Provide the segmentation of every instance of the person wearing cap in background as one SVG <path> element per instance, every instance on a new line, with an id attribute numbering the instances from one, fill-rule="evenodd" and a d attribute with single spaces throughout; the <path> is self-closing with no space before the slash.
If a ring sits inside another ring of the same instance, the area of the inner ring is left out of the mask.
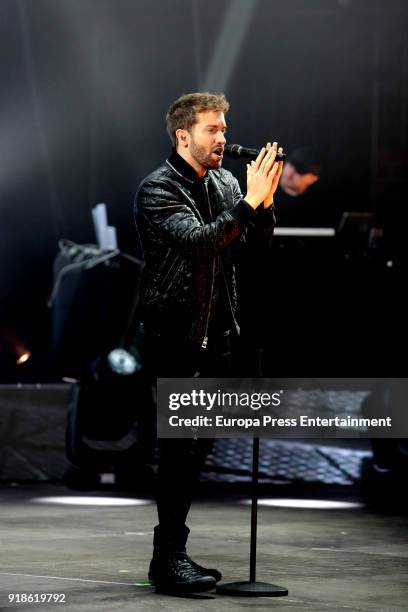
<path id="1" fill-rule="evenodd" d="M 314 190 L 312 186 L 319 180 L 322 166 L 318 150 L 313 147 L 300 147 L 293 150 L 288 156 L 283 168 L 278 190 L 279 196 L 276 208 L 277 226 L 285 226 L 306 227 L 323 225 L 325 216 L 318 205 L 314 197 Z"/>

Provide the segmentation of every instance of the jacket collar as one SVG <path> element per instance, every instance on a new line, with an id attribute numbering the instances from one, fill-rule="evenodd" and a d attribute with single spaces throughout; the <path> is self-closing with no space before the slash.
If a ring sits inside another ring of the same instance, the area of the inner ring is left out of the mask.
<path id="1" fill-rule="evenodd" d="M 191 183 L 198 184 L 207 183 L 211 171 L 209 169 L 203 178 L 200 178 L 194 168 L 179 155 L 173 147 L 172 153 L 166 161 L 168 165 L 173 168 L 176 172 L 186 179 Z"/>

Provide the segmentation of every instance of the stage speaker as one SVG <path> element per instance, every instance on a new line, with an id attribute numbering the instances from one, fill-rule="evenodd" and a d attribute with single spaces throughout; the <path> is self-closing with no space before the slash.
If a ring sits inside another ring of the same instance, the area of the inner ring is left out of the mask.
<path id="1" fill-rule="evenodd" d="M 54 263 L 54 287 L 49 303 L 52 313 L 52 348 L 57 371 L 63 376 L 78 379 L 84 375 L 97 357 L 103 355 L 125 343 L 135 317 L 139 282 L 142 262 L 135 258 L 119 251 L 102 251 L 91 245 L 79 245 L 66 241 L 60 241 L 60 251 Z"/>

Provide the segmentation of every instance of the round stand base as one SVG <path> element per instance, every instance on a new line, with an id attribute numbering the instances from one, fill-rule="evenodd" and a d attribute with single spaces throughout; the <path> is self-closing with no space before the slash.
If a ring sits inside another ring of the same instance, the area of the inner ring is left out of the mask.
<path id="1" fill-rule="evenodd" d="M 253 597 L 271 597 L 288 596 L 288 591 L 286 588 L 276 585 L 264 582 L 258 582 L 243 581 L 239 582 L 236 582 L 217 585 L 216 590 L 217 594 L 229 595 Z"/>

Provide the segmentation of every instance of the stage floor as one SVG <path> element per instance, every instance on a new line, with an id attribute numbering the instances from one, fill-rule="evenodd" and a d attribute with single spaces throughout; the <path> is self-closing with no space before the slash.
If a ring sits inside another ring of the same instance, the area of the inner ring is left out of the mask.
<path id="1" fill-rule="evenodd" d="M 123 506 L 71 505 L 37 501 L 47 497 L 92 497 L 94 502 L 102 496 L 125 497 L 118 494 L 74 492 L 60 485 L 37 485 L 0 488 L 0 611 L 11 609 L 8 594 L 65 594 L 65 604 L 53 603 L 47 604 L 21 603 L 14 608 L 22 610 L 68 609 L 78 611 L 145 611 L 163 609 L 180 612 L 196 610 L 258 610 L 272 607 L 275 611 L 330 612 L 396 612 L 408 610 L 408 573 L 407 516 L 375 514 L 363 507 L 347 509 L 305 509 L 260 506 L 258 516 L 257 579 L 287 587 L 290 596 L 279 598 L 237 598 L 211 593 L 181 597 L 155 594 L 147 583 L 147 568 L 151 553 L 152 529 L 156 519 L 155 507 L 151 500 L 143 499 L 144 505 Z M 244 503 L 245 494 L 207 492 L 194 503 L 189 522 L 191 530 L 189 553 L 199 563 L 220 569 L 224 576 L 223 581 L 248 580 L 250 506 Z M 127 499 L 136 501 L 135 497 L 126 495 Z"/>

